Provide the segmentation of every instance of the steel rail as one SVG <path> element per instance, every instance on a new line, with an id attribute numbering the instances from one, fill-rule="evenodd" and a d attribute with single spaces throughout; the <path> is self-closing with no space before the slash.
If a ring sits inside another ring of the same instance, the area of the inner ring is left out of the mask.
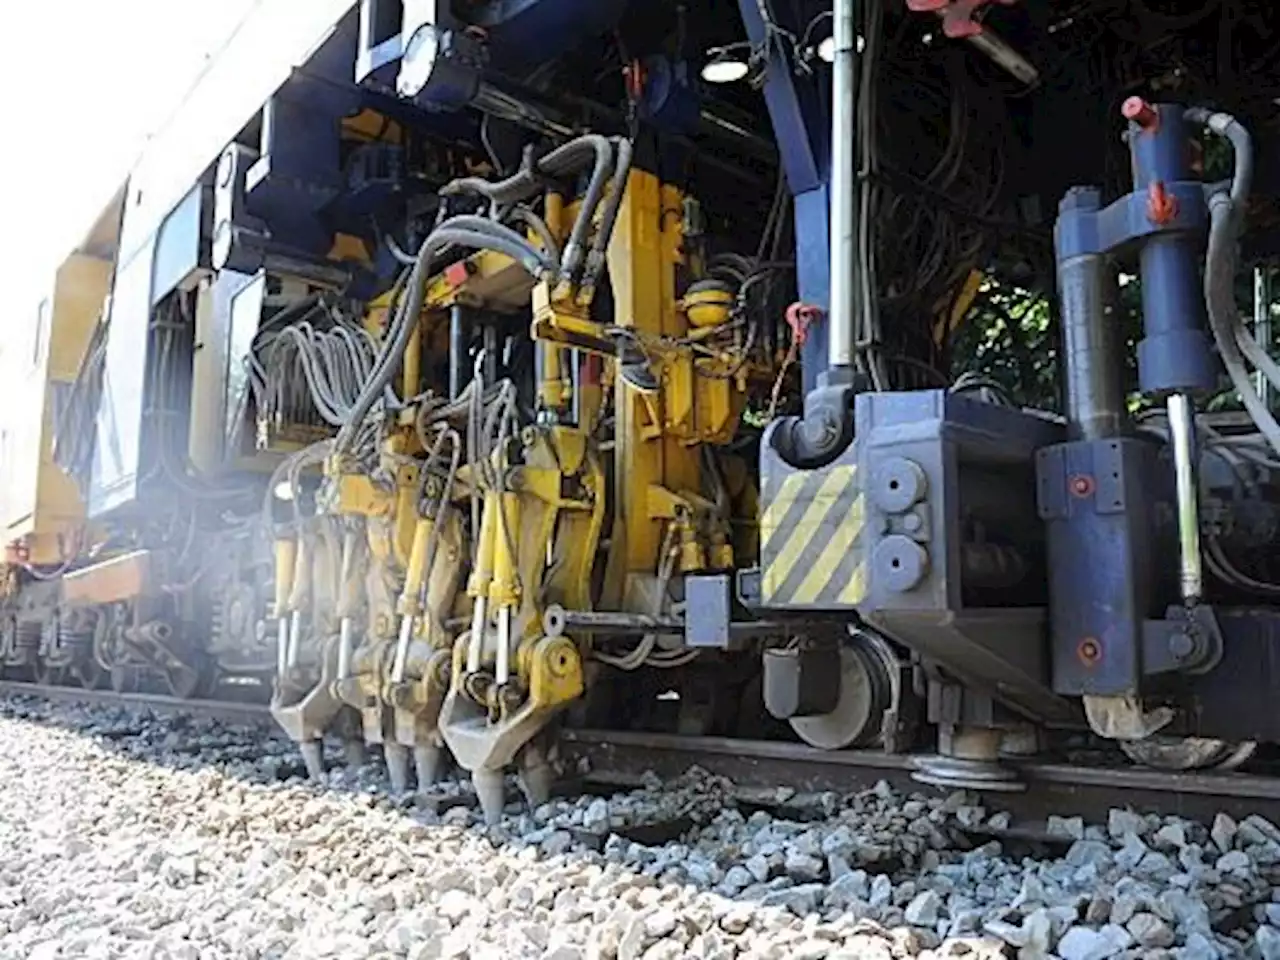
<path id="1" fill-rule="evenodd" d="M 145 708 L 159 714 L 200 716 L 235 723 L 257 724 L 271 721 L 270 709 L 264 704 L 223 700 L 185 699 L 166 695 L 146 693 L 118 693 L 112 690 L 101 690 L 13 681 L 0 681 L 0 696 L 27 696 L 57 703 Z"/>
<path id="2" fill-rule="evenodd" d="M 648 772 L 667 778 L 697 767 L 747 788 L 786 787 L 799 793 L 852 793 L 885 780 L 898 789 L 928 794 L 939 789 L 912 780 L 922 756 L 855 750 L 827 752 L 796 743 L 593 730 L 567 730 L 562 733 L 562 749 L 569 761 L 586 765 L 590 777 L 623 785 L 638 782 Z M 1024 793 L 988 793 L 975 788 L 990 809 L 1006 809 L 1020 819 L 1042 820 L 1050 814 L 1104 817 L 1113 806 L 1201 820 L 1222 811 L 1238 817 L 1260 812 L 1275 821 L 1280 814 L 1280 778 L 1244 773 L 1169 772 L 1132 767 L 1013 761 L 1012 765 L 1028 787 Z"/>
<path id="3" fill-rule="evenodd" d="M 730 779 L 745 798 L 776 792 L 779 786 L 797 794 L 857 792 L 883 779 L 900 790 L 927 794 L 938 790 L 911 779 L 921 760 L 920 754 L 892 754 L 867 750 L 824 751 L 797 743 L 605 730 L 565 729 L 561 734 L 561 753 L 571 768 L 585 769 L 585 782 L 622 788 L 639 785 L 648 773 L 669 779 L 695 768 Z M 1020 820 L 1042 820 L 1051 814 L 1105 817 L 1108 808 L 1119 807 L 1204 819 L 1222 811 L 1240 817 L 1257 812 L 1280 821 L 1280 777 L 1241 773 L 1169 772 L 1132 767 L 1013 760 L 1012 765 L 1028 787 L 1024 793 L 980 793 L 988 808 L 1008 810 Z M 202 716 L 229 722 L 256 725 L 272 722 L 266 704 L 217 700 L 186 700 L 170 696 L 0 681 L 0 696 L 26 696 L 51 702 L 144 708 L 159 714 Z"/>

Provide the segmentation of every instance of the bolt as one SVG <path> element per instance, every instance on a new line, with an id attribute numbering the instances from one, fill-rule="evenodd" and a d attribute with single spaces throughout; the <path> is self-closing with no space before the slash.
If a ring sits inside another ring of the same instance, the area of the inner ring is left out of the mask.
<path id="1" fill-rule="evenodd" d="M 1179 632 L 1174 634 L 1169 638 L 1168 645 L 1169 651 L 1174 658 L 1180 661 L 1188 659 L 1195 653 L 1197 645 L 1194 638 L 1186 632 Z"/>
<path id="2" fill-rule="evenodd" d="M 1083 663 L 1090 666 L 1095 664 L 1101 659 L 1102 653 L 1102 649 L 1100 644 L 1095 638 L 1086 638 L 1080 642 L 1078 649 L 1078 656 Z"/>
<path id="3" fill-rule="evenodd" d="M 1091 495 L 1094 491 L 1094 482 L 1092 477 L 1085 475 L 1078 475 L 1071 478 L 1069 482 L 1069 487 L 1071 494 L 1078 498 L 1085 498 Z"/>

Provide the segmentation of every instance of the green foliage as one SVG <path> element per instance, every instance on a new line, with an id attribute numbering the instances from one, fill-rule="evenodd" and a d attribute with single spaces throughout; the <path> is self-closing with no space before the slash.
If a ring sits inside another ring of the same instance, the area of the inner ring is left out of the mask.
<path id="1" fill-rule="evenodd" d="M 951 345 L 952 376 L 967 372 L 980 373 L 1000 384 L 1016 404 L 1046 410 L 1061 410 L 1061 387 L 1058 368 L 1061 340 L 1056 304 L 1044 294 L 987 279 Z M 1110 319 L 1120 327 L 1119 344 L 1124 356 L 1124 383 L 1132 413 L 1144 404 L 1137 390 L 1136 345 L 1141 336 L 1141 295 L 1139 282 L 1127 277 L 1119 285 L 1119 295 L 1110 309 Z"/>
<path id="2" fill-rule="evenodd" d="M 1049 301 L 1039 294 L 987 279 L 951 343 L 952 371 L 954 377 L 966 372 L 980 373 L 1001 385 L 1014 403 L 1046 409 L 1059 409 L 1057 365 L 1059 339 Z"/>
<path id="3" fill-rule="evenodd" d="M 988 279 L 951 343 L 952 378 L 968 372 L 981 374 L 1000 384 L 1016 404 L 1042 409 L 1060 410 L 1060 387 L 1057 367 L 1060 339 L 1055 307 L 1047 298 L 1035 293 Z M 1125 384 L 1130 414 L 1152 407 L 1152 403 L 1138 392 L 1136 360 L 1138 343 L 1142 336 L 1140 281 L 1127 277 L 1119 286 L 1119 295 L 1110 315 L 1121 326 Z M 1239 411 L 1243 407 L 1239 396 L 1223 375 L 1218 393 L 1202 399 L 1203 409 L 1210 412 Z M 1252 314 L 1252 276 L 1242 270 L 1238 278 L 1237 303 L 1243 314 Z M 1273 325 L 1280 326 L 1280 304 L 1272 304 Z"/>

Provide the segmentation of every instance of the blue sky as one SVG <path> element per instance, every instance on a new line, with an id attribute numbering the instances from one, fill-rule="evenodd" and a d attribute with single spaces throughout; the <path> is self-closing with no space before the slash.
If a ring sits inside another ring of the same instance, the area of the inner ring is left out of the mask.
<path id="1" fill-rule="evenodd" d="M 0 156 L 0 288 L 5 291 L 0 319 L 0 343 L 11 336 L 18 325 L 32 322 L 53 268 L 79 239 L 135 161 L 148 135 L 164 123 L 202 67 L 206 55 L 215 50 L 257 0 L 63 0 L 53 3 L 22 3 L 7 19 L 0 51 L 0 99 L 6 131 Z"/>

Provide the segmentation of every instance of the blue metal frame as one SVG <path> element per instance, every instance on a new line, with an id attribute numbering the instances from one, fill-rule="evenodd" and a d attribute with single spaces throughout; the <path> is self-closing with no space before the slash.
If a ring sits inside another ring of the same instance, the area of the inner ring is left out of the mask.
<path id="1" fill-rule="evenodd" d="M 800 82 L 785 50 L 772 43 L 768 52 L 763 93 L 779 147 L 782 169 L 794 202 L 798 293 L 803 302 L 828 310 L 830 295 L 830 124 L 828 111 L 822 105 L 817 85 Z M 805 393 L 814 388 L 817 376 L 827 368 L 828 330 L 821 322 L 811 328 L 801 354 Z M 738 0 L 748 39 L 758 48 L 768 41 L 766 26 L 760 11 L 759 0 Z M 778 20 L 779 27 L 793 27 Z"/>
<path id="2" fill-rule="evenodd" d="M 1186 146 L 1189 138 L 1181 105 L 1162 104 L 1151 107 L 1155 119 L 1145 125 L 1131 121 L 1128 132 L 1135 190 L 1103 209 L 1095 188 L 1075 188 L 1062 204 L 1056 232 L 1058 263 L 1080 255 L 1108 253 L 1139 247 L 1145 337 L 1138 347 L 1139 372 L 1142 391 L 1151 395 L 1213 389 L 1217 378 L 1204 321 L 1203 296 L 1199 288 L 1199 236 L 1206 227 L 1207 217 L 1204 186 L 1190 177 Z M 1152 211 L 1152 190 L 1164 199 L 1164 210 Z"/>
<path id="3" fill-rule="evenodd" d="M 1054 690 L 1065 695 L 1130 696 L 1142 693 L 1144 677 L 1182 667 L 1169 661 L 1169 638 L 1180 628 L 1165 612 L 1177 599 L 1176 586 L 1161 555 L 1174 549 L 1169 525 L 1161 519 L 1174 499 L 1167 470 L 1156 461 L 1156 446 L 1133 436 L 1092 437 L 1040 450 L 1037 461 L 1039 510 L 1047 528 Z M 1103 209 L 1097 187 L 1075 187 L 1063 200 L 1056 229 L 1056 255 L 1060 271 L 1078 268 L 1077 258 L 1121 253 L 1139 257 L 1145 336 L 1137 350 L 1142 391 L 1156 395 L 1212 388 L 1217 378 L 1204 321 L 1204 303 L 1199 281 L 1200 250 L 1207 217 L 1204 187 L 1192 179 L 1186 158 L 1189 139 L 1181 105 L 1140 105 L 1128 130 L 1134 190 Z M 1118 364 L 1121 359 L 1098 346 L 1089 363 Z M 1099 327 L 1108 320 L 1091 315 L 1087 318 Z M 1101 304 L 1089 302 L 1088 311 L 1102 310 Z"/>

